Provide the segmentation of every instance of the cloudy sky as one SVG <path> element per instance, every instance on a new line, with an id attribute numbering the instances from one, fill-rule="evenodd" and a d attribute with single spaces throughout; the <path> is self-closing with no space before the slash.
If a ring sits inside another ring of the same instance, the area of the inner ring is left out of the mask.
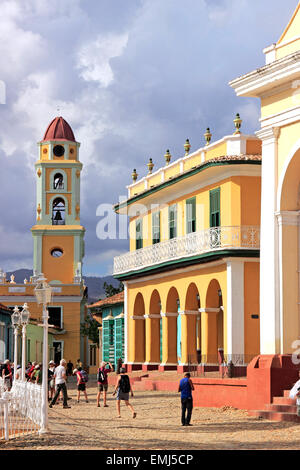
<path id="1" fill-rule="evenodd" d="M 0 104 L 0 186 L 1 196 L 0 239 L 0 266 L 7 271 L 19 268 L 32 268 L 32 239 L 30 229 L 35 220 L 35 184 L 34 163 L 37 159 L 37 142 L 41 140 L 48 123 L 59 113 L 72 125 L 77 141 L 81 142 L 80 158 L 83 163 L 81 221 L 86 228 L 86 256 L 84 260 L 84 275 L 102 275 L 111 273 L 113 256 L 128 250 L 128 240 L 100 240 L 96 234 L 100 204 L 113 204 L 126 194 L 126 185 L 130 183 L 133 167 L 141 177 L 146 174 L 146 163 L 151 156 L 157 168 L 163 164 L 165 150 L 169 148 L 174 159 L 182 156 L 185 139 L 189 137 L 193 150 L 204 145 L 203 132 L 210 126 L 214 140 L 233 132 L 233 119 L 238 111 L 243 119 L 243 132 L 251 133 L 258 129 L 259 103 L 256 99 L 237 98 L 228 85 L 229 81 L 264 64 L 263 48 L 277 41 L 297 5 L 296 0 L 141 0 L 27 0 L 0 0 L 0 80 L 6 85 L 6 104 Z"/>

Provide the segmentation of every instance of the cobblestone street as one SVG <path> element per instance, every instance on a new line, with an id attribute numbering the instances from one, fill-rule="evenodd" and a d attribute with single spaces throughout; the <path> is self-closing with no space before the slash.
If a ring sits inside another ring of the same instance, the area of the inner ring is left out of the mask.
<path id="1" fill-rule="evenodd" d="M 0 443 L 0 449 L 37 450 L 143 450 L 201 450 L 294 449 L 300 449 L 300 426 L 294 423 L 274 422 L 249 417 L 245 411 L 225 407 L 221 409 L 211 408 L 193 408 L 192 427 L 182 427 L 180 423 L 180 397 L 176 393 L 160 392 L 135 392 L 135 396 L 131 401 L 138 415 L 135 420 L 122 402 L 121 409 L 121 420 L 116 417 L 115 399 L 112 395 L 113 388 L 109 387 L 108 400 L 109 408 L 103 408 L 102 400 L 100 409 L 96 407 L 96 383 L 89 382 L 88 389 L 89 403 L 81 402 L 77 404 L 75 385 L 69 384 L 69 395 L 73 398 L 70 402 L 71 409 L 63 409 L 61 403 L 49 411 L 49 434 L 41 436 L 35 435 Z"/>

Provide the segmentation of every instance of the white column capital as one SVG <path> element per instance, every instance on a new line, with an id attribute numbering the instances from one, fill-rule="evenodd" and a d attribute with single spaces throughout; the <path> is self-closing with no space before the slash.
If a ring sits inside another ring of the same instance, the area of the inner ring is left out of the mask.
<path id="1" fill-rule="evenodd" d="M 150 319 L 157 319 L 159 318 L 160 320 L 161 316 L 160 314 L 145 314 L 144 317 L 145 319 L 149 318 Z"/>
<path id="2" fill-rule="evenodd" d="M 177 317 L 178 315 L 178 313 L 176 312 L 164 312 L 166 313 L 161 313 L 161 317 Z"/>
<path id="3" fill-rule="evenodd" d="M 299 223 L 299 219 L 300 211 L 279 211 L 275 213 L 277 220 L 278 225 L 281 226 L 285 225 L 286 226 L 298 226 Z"/>
<path id="4" fill-rule="evenodd" d="M 220 309 L 220 307 L 216 308 L 199 308 L 198 312 L 201 313 L 203 312 L 208 313 L 219 313 Z"/>
<path id="5" fill-rule="evenodd" d="M 279 127 L 269 127 L 267 128 L 263 128 L 256 132 L 254 133 L 256 134 L 258 138 L 262 140 L 263 144 L 275 143 L 278 139 L 280 135 L 281 128 Z"/>
<path id="6" fill-rule="evenodd" d="M 183 310 L 178 312 L 180 316 L 181 315 L 198 315 L 199 313 L 199 311 L 197 310 L 193 311 L 195 310 Z"/>

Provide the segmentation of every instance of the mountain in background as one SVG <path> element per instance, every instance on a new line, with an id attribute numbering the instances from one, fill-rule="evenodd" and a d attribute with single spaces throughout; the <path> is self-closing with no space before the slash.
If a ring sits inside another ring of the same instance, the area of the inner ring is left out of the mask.
<path id="1" fill-rule="evenodd" d="M 94 302 L 98 300 L 105 297 L 105 291 L 103 286 L 104 282 L 112 285 L 115 287 L 119 287 L 119 281 L 113 278 L 113 276 L 106 276 L 102 277 L 92 276 L 83 276 L 85 283 L 88 288 L 88 298 L 90 303 Z M 18 269 L 18 270 L 6 273 L 6 277 L 9 282 L 12 273 L 15 277 L 15 283 L 23 283 L 25 278 L 29 281 L 31 276 L 33 275 L 33 271 L 29 269 Z"/>

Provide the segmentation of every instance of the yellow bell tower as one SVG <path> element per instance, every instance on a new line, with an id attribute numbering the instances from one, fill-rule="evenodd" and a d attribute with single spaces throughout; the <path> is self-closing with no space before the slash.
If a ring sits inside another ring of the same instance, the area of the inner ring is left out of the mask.
<path id="1" fill-rule="evenodd" d="M 42 140 L 38 143 L 39 149 L 39 157 L 35 165 L 36 179 L 36 224 L 31 228 L 34 242 L 34 276 L 43 273 L 53 290 L 52 303 L 48 306 L 49 318 L 49 324 L 55 326 L 54 357 L 56 364 L 63 356 L 74 363 L 79 358 L 85 361 L 85 341 L 80 332 L 80 325 L 84 319 L 84 307 L 86 300 L 86 290 L 82 277 L 82 260 L 84 256 L 84 228 L 80 222 L 80 179 L 82 164 L 79 160 L 79 149 L 80 145 L 75 139 L 74 134 L 69 124 L 61 117 L 56 117 L 49 125 Z"/>
<path id="2" fill-rule="evenodd" d="M 39 160 L 35 163 L 37 185 L 36 225 L 32 229 L 34 241 L 34 273 L 43 273 L 49 282 L 56 283 L 70 284 L 74 282 L 80 282 L 82 274 L 82 259 L 84 255 L 84 243 L 83 239 L 85 230 L 80 224 L 80 177 L 82 164 L 79 160 L 79 148 L 80 144 L 76 141 L 72 130 L 68 123 L 61 117 L 56 117 L 49 125 L 42 140 L 39 144 Z"/>

